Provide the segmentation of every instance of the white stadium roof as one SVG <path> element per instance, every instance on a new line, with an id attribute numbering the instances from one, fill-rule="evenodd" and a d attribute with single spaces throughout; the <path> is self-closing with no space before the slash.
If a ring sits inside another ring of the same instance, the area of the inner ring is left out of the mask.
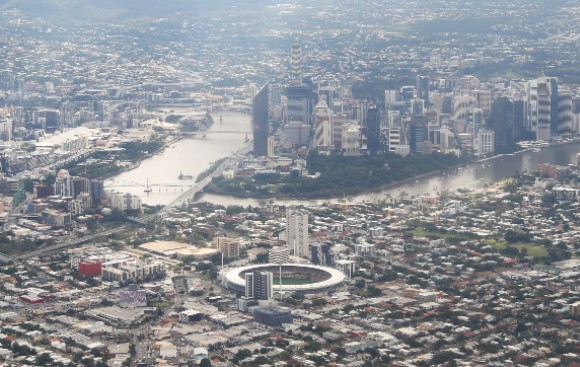
<path id="1" fill-rule="evenodd" d="M 300 264 L 288 263 L 286 264 L 281 264 L 282 268 L 286 267 L 308 269 L 314 269 L 326 273 L 331 276 L 328 279 L 318 282 L 308 284 L 292 285 L 281 285 L 281 292 L 311 292 L 320 289 L 326 289 L 338 286 L 345 281 L 345 275 L 339 270 L 332 268 L 307 264 Z M 230 269 L 225 274 L 225 278 L 228 284 L 241 288 L 245 287 L 245 279 L 239 275 L 247 272 L 260 271 L 266 268 L 278 268 L 280 264 L 257 264 Z M 276 283 L 276 272 L 274 272 L 274 283 L 273 285 L 274 291 L 280 291 L 280 285 Z"/>

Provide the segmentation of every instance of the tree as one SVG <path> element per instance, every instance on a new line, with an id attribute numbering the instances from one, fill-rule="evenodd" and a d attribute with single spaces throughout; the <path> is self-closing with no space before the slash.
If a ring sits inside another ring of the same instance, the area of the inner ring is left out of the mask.
<path id="1" fill-rule="evenodd" d="M 368 296 L 371 297 L 377 297 L 381 295 L 382 294 L 382 290 L 374 286 L 370 285 L 369 285 L 367 289 Z"/>
<path id="2" fill-rule="evenodd" d="M 205 359 L 202 359 L 200 363 L 200 367 L 211 367 L 212 365 L 211 361 L 207 358 L 203 358 Z"/>
<path id="3" fill-rule="evenodd" d="M 37 366 L 43 366 L 52 363 L 52 359 L 48 353 L 44 353 L 37 356 L 35 361 Z"/>

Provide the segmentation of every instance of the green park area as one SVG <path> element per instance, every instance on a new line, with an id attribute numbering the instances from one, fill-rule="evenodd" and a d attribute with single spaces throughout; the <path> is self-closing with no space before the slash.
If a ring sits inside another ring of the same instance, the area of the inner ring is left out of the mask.
<path id="1" fill-rule="evenodd" d="M 312 280 L 308 279 L 288 278 L 282 278 L 282 285 L 302 285 L 315 283 Z M 273 281 L 274 285 L 278 285 L 280 284 L 280 280 L 274 273 L 274 277 Z"/>
<path id="2" fill-rule="evenodd" d="M 525 256 L 532 256 L 538 258 L 547 258 L 549 254 L 547 249 L 541 246 L 528 243 L 519 242 L 517 243 L 509 244 L 506 242 L 499 242 L 492 239 L 488 239 L 481 242 L 493 246 L 496 250 L 501 252 L 509 247 L 515 248 L 521 253 L 525 248 Z"/>

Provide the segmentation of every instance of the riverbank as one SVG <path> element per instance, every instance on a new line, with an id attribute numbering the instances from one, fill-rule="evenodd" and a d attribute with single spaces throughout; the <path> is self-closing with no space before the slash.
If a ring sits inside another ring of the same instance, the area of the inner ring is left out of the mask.
<path id="1" fill-rule="evenodd" d="M 153 205 L 166 205 L 188 190 L 194 184 L 197 177 L 203 172 L 211 168 L 212 163 L 234 154 L 237 149 L 244 145 L 246 132 L 251 134 L 251 116 L 244 114 L 226 111 L 222 113 L 223 118 L 221 124 L 219 115 L 213 115 L 213 125 L 208 129 L 206 138 L 194 138 L 175 133 L 175 134 L 167 137 L 167 142 L 163 143 L 164 149 L 156 151 L 156 154 L 142 158 L 140 166 L 134 169 L 125 171 L 113 176 L 109 176 L 105 184 L 105 188 L 119 190 L 141 197 L 142 204 Z M 153 188 L 152 192 L 144 193 L 144 186 L 147 179 Z M 191 180 L 179 180 L 180 175 L 192 176 Z"/>
<path id="2" fill-rule="evenodd" d="M 411 156 L 403 157 L 393 154 L 389 154 L 378 156 L 360 156 L 324 155 L 312 150 L 307 157 L 307 164 L 309 172 L 316 172 L 316 176 L 283 175 L 279 172 L 255 173 L 251 179 L 239 176 L 231 179 L 217 178 L 206 188 L 206 192 L 244 198 L 271 199 L 329 199 L 357 195 L 371 191 L 379 191 L 390 185 L 396 185 L 454 169 L 468 162 L 461 161 L 457 156 L 437 153 L 426 156 Z"/>
<path id="3" fill-rule="evenodd" d="M 463 163 L 440 170 L 418 175 L 386 184 L 371 190 L 367 190 L 359 194 L 349 195 L 338 194 L 331 197 L 305 198 L 296 198 L 267 196 L 261 197 L 234 197 L 230 195 L 223 195 L 206 192 L 199 200 L 225 206 L 232 205 L 258 205 L 265 202 L 275 202 L 281 205 L 318 205 L 329 202 L 342 202 L 346 199 L 350 202 L 364 202 L 385 200 L 386 197 L 399 198 L 403 192 L 409 197 L 433 194 L 442 190 L 455 190 L 463 188 L 481 188 L 484 184 L 498 181 L 505 178 L 512 177 L 519 172 L 534 171 L 538 164 L 568 165 L 576 160 L 576 155 L 580 153 L 580 140 L 566 144 L 554 144 L 543 149 L 539 152 L 525 149 L 513 154 L 507 154 L 490 157 L 484 160 L 478 160 L 467 163 Z"/>

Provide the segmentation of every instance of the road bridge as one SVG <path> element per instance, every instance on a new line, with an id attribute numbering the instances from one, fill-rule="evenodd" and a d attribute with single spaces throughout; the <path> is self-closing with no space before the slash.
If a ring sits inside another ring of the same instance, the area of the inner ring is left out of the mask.
<path id="1" fill-rule="evenodd" d="M 250 152 L 253 145 L 253 141 L 249 141 L 233 154 L 222 162 L 212 173 L 200 181 L 198 182 L 187 191 L 182 194 L 162 208 L 159 212 L 140 219 L 146 222 L 151 222 L 164 216 L 167 211 L 173 207 L 180 205 L 185 202 L 194 197 L 197 192 L 201 192 L 212 180 L 215 177 L 222 175 L 226 168 L 235 161 L 244 156 L 249 152 Z"/>

